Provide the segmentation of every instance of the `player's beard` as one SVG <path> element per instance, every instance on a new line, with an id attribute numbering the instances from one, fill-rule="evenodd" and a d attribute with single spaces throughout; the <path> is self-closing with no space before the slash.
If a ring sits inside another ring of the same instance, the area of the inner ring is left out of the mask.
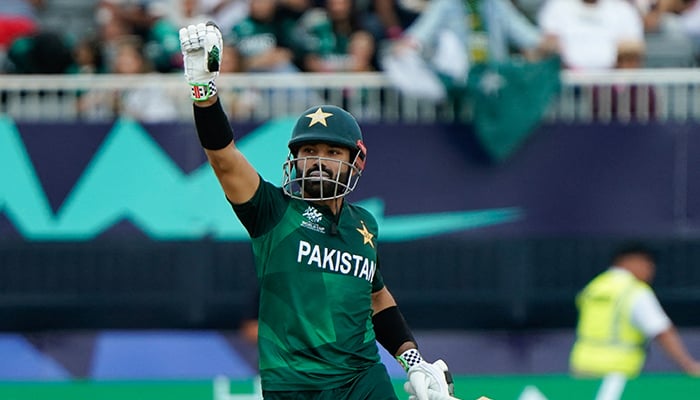
<path id="1" fill-rule="evenodd" d="M 305 196 L 311 198 L 322 198 L 335 197 L 339 194 L 345 193 L 346 187 L 349 181 L 349 171 L 342 172 L 339 174 L 331 171 L 325 168 L 321 167 L 323 174 L 320 176 L 311 176 L 311 173 L 319 170 L 316 166 L 307 170 L 304 175 L 303 184 L 303 188 Z"/>

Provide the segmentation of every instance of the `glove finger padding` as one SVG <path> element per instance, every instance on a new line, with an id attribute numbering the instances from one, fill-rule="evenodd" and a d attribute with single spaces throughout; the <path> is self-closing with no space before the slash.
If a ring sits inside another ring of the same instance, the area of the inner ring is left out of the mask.
<path id="1" fill-rule="evenodd" d="M 408 371 L 408 382 L 405 383 L 404 388 L 408 393 L 415 397 L 416 400 L 441 400 L 456 399 L 453 396 L 453 387 L 446 363 L 442 360 L 438 360 L 431 364 L 424 361 L 412 366 Z"/>
<path id="2" fill-rule="evenodd" d="M 459 399 L 449 395 L 442 394 L 438 392 L 429 389 L 428 392 L 428 400 L 461 400 Z M 408 399 L 411 400 L 422 400 L 419 398 L 415 395 L 410 395 Z M 478 399 L 481 400 L 483 399 Z"/>
<path id="3" fill-rule="evenodd" d="M 440 393 L 428 388 L 427 395 L 428 400 L 460 400 L 452 395 L 448 395 Z M 404 382 L 404 389 L 409 395 L 409 400 L 421 400 L 416 394 L 415 390 L 412 386 L 410 382 Z M 490 399 L 483 397 L 477 400 L 490 400 Z"/>
<path id="4" fill-rule="evenodd" d="M 415 390 L 409 381 L 406 382 L 405 381 L 403 387 L 405 392 L 411 395 L 415 395 L 416 394 Z"/>
<path id="5" fill-rule="evenodd" d="M 196 101 L 205 101 L 216 93 L 216 87 L 214 82 L 219 73 L 223 42 L 220 30 L 213 22 L 187 26 L 179 30 L 179 34 L 181 50 L 183 55 L 184 69 L 185 76 L 192 89 L 192 99 Z"/>

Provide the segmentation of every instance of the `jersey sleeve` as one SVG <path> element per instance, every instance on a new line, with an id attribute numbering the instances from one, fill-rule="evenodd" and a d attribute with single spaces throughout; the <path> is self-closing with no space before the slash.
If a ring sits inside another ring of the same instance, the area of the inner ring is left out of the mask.
<path id="1" fill-rule="evenodd" d="M 282 189 L 277 187 L 260 177 L 260 184 L 254 195 L 247 203 L 237 204 L 230 203 L 235 213 L 247 231 L 251 238 L 258 237 L 270 231 L 281 219 L 285 211 L 288 204 L 288 198 L 283 194 Z"/>
<path id="2" fill-rule="evenodd" d="M 384 284 L 383 278 L 381 274 L 379 259 L 377 257 L 377 261 L 376 263 L 377 267 L 372 281 L 372 293 L 378 292 L 379 290 L 383 289 L 385 285 Z"/>
<path id="3" fill-rule="evenodd" d="M 638 293 L 635 298 L 632 306 L 631 317 L 633 325 L 642 331 L 647 338 L 653 338 L 670 327 L 671 321 L 661 306 L 657 298 L 650 289 L 645 288 Z"/>
<path id="4" fill-rule="evenodd" d="M 381 273 L 381 265 L 379 253 L 379 250 L 377 250 L 376 255 L 376 271 L 373 278 L 372 283 L 372 294 L 384 288 L 385 286 L 382 274 Z M 362 218 L 367 224 L 368 227 L 374 232 L 376 232 L 375 240 L 378 240 L 379 234 L 379 227 L 375 217 L 367 210 L 363 208 L 360 209 L 363 215 Z"/>

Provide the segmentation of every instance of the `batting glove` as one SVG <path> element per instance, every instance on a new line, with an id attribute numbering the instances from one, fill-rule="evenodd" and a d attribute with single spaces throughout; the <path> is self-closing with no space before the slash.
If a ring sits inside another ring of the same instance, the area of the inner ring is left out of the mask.
<path id="1" fill-rule="evenodd" d="M 404 388 L 409 395 L 409 400 L 460 400 L 454 397 L 454 386 L 451 374 L 449 372 L 446 363 L 442 360 L 438 360 L 431 364 L 422 360 L 420 362 L 412 366 L 408 370 L 408 382 L 405 383 Z"/>
<path id="2" fill-rule="evenodd" d="M 184 64 L 184 74 L 191 88 L 191 96 L 194 101 L 204 101 L 216 94 L 215 80 L 219 73 L 223 46 L 221 31 L 212 21 L 188 26 L 179 30 L 180 43 Z"/>

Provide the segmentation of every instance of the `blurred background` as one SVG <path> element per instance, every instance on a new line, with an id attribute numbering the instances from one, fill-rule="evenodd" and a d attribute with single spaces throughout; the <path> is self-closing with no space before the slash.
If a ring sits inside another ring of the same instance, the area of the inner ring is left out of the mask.
<path id="1" fill-rule="evenodd" d="M 187 24 L 215 20 L 224 34 L 224 58 L 217 84 L 240 148 L 268 181 L 281 182 L 287 139 L 299 112 L 314 104 L 340 104 L 358 118 L 368 150 L 368 167 L 351 199 L 377 216 L 383 275 L 428 359 L 444 358 L 457 378 L 457 396 L 466 399 L 487 395 L 496 399 L 594 399 L 601 382 L 569 377 L 568 361 L 576 326 L 575 296 L 590 279 L 607 268 L 611 251 L 627 240 L 644 240 L 658 252 L 658 267 L 653 288 L 693 356 L 700 357 L 700 23 L 698 1 L 597 0 L 458 1 L 355 0 L 1 0 L 0 5 L 0 399 L 255 399 L 256 395 L 256 281 L 248 236 L 227 204 L 196 138 L 187 84 L 183 76 L 178 30 Z M 700 380 L 687 376 L 652 342 L 642 377 L 628 383 L 621 399 L 657 399 L 674 389 L 676 400 L 700 397 Z M 399 389 L 405 373 L 384 350 L 382 356 Z"/>

